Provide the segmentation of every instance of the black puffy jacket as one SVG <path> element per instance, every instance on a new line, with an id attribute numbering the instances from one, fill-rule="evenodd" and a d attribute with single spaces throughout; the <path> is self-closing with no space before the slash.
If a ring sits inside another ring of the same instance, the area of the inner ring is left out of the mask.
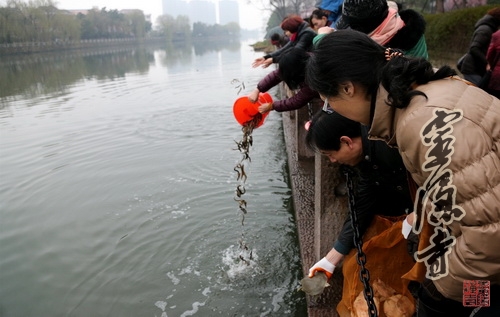
<path id="1" fill-rule="evenodd" d="M 474 74 L 482 76 L 485 74 L 487 62 L 486 59 L 486 55 L 490 42 L 492 34 L 498 30 L 499 25 L 499 21 L 492 16 L 487 14 L 476 22 L 474 33 L 473 33 L 468 52 L 464 58 L 460 68 L 460 72 L 465 75 L 474 75 Z"/>

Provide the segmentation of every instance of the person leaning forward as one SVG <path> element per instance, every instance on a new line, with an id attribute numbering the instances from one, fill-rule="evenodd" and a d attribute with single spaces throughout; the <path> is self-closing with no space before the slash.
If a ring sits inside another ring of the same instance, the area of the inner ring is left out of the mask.
<path id="1" fill-rule="evenodd" d="M 340 30 L 324 36 L 315 48 L 315 54 L 309 59 L 306 75 L 309 86 L 320 93 L 334 110 L 340 114 L 370 127 L 369 139 L 381 140 L 398 149 L 404 164 L 418 187 L 413 230 L 420 238 L 419 250 L 416 256 L 417 266 L 424 268 L 413 277 L 422 282 L 418 296 L 417 317 L 468 316 L 474 311 L 476 316 L 500 316 L 500 254 L 496 241 L 500 241 L 500 106 L 500 100 L 460 78 L 450 66 L 443 66 L 437 70 L 425 59 L 407 57 L 396 51 L 382 47 L 365 34 L 351 30 Z M 464 307 L 464 285 L 470 281 L 488 281 L 491 289 L 482 289 L 492 300 L 476 303 L 480 309 L 476 312 L 476 307 Z"/>
<path id="2" fill-rule="evenodd" d="M 300 48 L 308 51 L 312 51 L 312 42 L 317 33 L 311 28 L 307 22 L 297 15 L 289 15 L 281 23 L 281 27 L 284 31 L 286 36 L 290 39 L 284 46 L 277 50 L 254 60 L 252 67 L 256 67 L 261 66 L 266 68 L 273 63 L 278 63 L 282 55 L 292 48 Z"/>
<path id="3" fill-rule="evenodd" d="M 360 235 L 361 237 L 370 225 L 375 215 L 400 216 L 411 212 L 413 205 L 408 186 L 408 181 L 406 169 L 397 149 L 389 147 L 384 142 L 368 140 L 368 128 L 337 113 L 324 109 L 331 113 L 320 112 L 314 116 L 306 136 L 306 143 L 310 148 L 323 154 L 333 163 L 342 164 L 343 169 L 347 169 L 356 175 L 356 181 L 354 195 Z M 319 270 L 333 274 L 335 268 L 355 246 L 353 240 L 354 234 L 351 224 L 351 217 L 347 217 L 340 233 L 332 248 L 325 257 L 310 268 L 309 272 L 310 278 Z"/>

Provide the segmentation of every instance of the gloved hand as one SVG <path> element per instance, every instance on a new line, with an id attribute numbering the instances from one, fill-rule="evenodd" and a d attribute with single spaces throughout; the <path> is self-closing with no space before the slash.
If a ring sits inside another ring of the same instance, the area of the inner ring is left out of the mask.
<path id="1" fill-rule="evenodd" d="M 333 264 L 324 257 L 310 268 L 309 271 L 309 277 L 312 278 L 315 274 L 316 272 L 321 271 L 325 273 L 328 279 L 330 279 L 333 274 L 335 267 L 335 265 Z"/>
<path id="2" fill-rule="evenodd" d="M 408 236 L 412 230 L 412 225 L 410 225 L 407 219 L 408 218 L 405 218 L 402 225 L 402 233 L 405 239 L 409 238 L 408 237 Z"/>
<path id="3" fill-rule="evenodd" d="M 414 259 L 414 254 L 418 251 L 419 237 L 412 230 L 412 226 L 408 220 L 408 218 L 412 218 L 410 220 L 412 223 L 414 219 L 414 214 L 410 214 L 409 216 L 405 218 L 402 224 L 402 234 L 407 241 L 407 249 L 410 256 Z"/>

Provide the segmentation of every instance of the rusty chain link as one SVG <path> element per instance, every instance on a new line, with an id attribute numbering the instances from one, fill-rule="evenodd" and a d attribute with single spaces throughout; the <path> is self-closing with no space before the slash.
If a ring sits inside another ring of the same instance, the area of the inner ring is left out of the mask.
<path id="1" fill-rule="evenodd" d="M 345 172 L 348 193 L 349 205 L 349 211 L 351 219 L 351 224 L 354 234 L 354 243 L 357 250 L 357 262 L 360 267 L 359 277 L 364 287 L 363 289 L 364 297 L 367 303 L 368 307 L 368 312 L 370 317 L 377 317 L 378 315 L 377 308 L 374 301 L 374 293 L 372 288 L 369 283 L 370 279 L 370 275 L 368 270 L 365 266 L 366 262 L 366 256 L 362 249 L 363 243 L 359 231 L 359 225 L 356 212 L 356 208 L 355 204 L 354 193 L 353 181 L 351 175 L 352 172 L 346 169 Z"/>

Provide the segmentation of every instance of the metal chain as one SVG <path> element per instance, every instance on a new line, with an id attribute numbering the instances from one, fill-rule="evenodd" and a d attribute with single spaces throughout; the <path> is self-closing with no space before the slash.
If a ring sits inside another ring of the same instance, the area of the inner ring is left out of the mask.
<path id="1" fill-rule="evenodd" d="M 364 293 L 364 297 L 367 303 L 369 316 L 372 317 L 377 317 L 378 315 L 377 308 L 375 304 L 373 299 L 374 295 L 373 289 L 369 283 L 370 279 L 370 275 L 368 270 L 365 266 L 366 262 L 366 256 L 362 249 L 363 243 L 359 231 L 359 225 L 357 217 L 356 210 L 354 195 L 354 190 L 352 176 L 350 170 L 345 170 L 344 174 L 345 172 L 348 193 L 349 203 L 349 209 L 351 220 L 351 224 L 354 234 L 354 243 L 357 250 L 357 262 L 360 267 L 359 277 L 364 287 L 363 291 Z"/>

